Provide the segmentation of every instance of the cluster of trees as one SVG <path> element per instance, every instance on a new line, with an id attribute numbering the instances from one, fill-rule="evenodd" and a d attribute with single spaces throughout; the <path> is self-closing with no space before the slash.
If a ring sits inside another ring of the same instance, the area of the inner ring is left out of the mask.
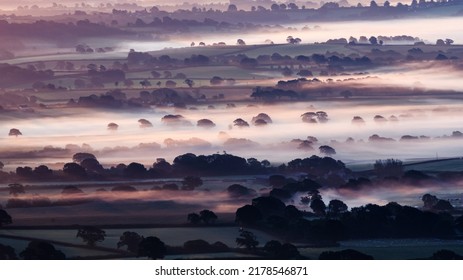
<path id="1" fill-rule="evenodd" d="M 103 108 L 108 108 L 117 109 L 129 107 L 147 107 L 153 105 L 165 105 L 172 104 L 176 107 L 185 107 L 189 103 L 195 103 L 196 99 L 189 94 L 184 92 L 179 92 L 169 88 L 160 88 L 152 91 L 143 90 L 139 92 L 139 97 L 135 97 L 127 98 L 125 93 L 118 89 L 109 91 L 101 95 L 92 94 L 88 96 L 81 96 L 78 100 L 71 99 L 68 101 L 67 106 L 74 107 Z"/>
<path id="2" fill-rule="evenodd" d="M 65 254 L 61 251 L 56 249 L 53 245 L 47 242 L 43 241 L 31 241 L 25 249 L 19 253 L 19 257 L 25 260 L 63 260 L 66 258 Z M 6 245 L 0 244 L 0 260 L 14 260 L 18 259 L 14 248 Z"/>
<path id="3" fill-rule="evenodd" d="M 338 199 L 331 200 L 327 207 L 320 195 L 316 190 L 316 186 L 311 186 L 312 190 L 301 200 L 309 203 L 313 213 L 303 212 L 292 205 L 287 205 L 281 200 L 275 196 L 277 189 L 272 190 L 269 196 L 254 198 L 251 205 L 246 205 L 237 209 L 236 214 L 236 222 L 245 225 L 251 225 L 266 230 L 270 230 L 278 232 L 291 240 L 303 240 L 320 244 L 336 242 L 343 239 L 362 238 L 408 238 L 429 237 L 442 238 L 455 236 L 456 232 L 462 230 L 463 217 L 455 218 L 447 212 L 451 208 L 434 208 L 432 212 L 426 209 L 422 210 L 392 202 L 384 206 L 380 206 L 373 204 L 353 208 L 349 211 L 347 205 Z M 434 199 L 431 195 L 426 195 L 422 198 L 426 203 Z"/>
<path id="4" fill-rule="evenodd" d="M 337 161 L 329 157 L 323 157 L 313 156 L 309 158 L 293 160 L 278 167 L 272 167 L 269 161 L 265 160 L 260 161 L 254 158 L 247 159 L 229 154 L 196 155 L 191 153 L 184 154 L 176 157 L 172 164 L 160 158 L 149 168 L 137 162 L 133 162 L 127 165 L 122 164 L 106 169 L 100 164 L 95 155 L 87 152 L 80 152 L 73 155 L 73 162 L 66 163 L 62 170 L 52 170 L 44 165 L 33 168 L 26 166 L 16 168 L 16 172 L 2 172 L 2 176 L 8 182 L 47 180 L 72 180 L 79 179 L 102 180 L 114 178 L 149 178 L 172 177 L 186 177 L 183 188 L 195 188 L 194 184 L 202 185 L 197 176 L 240 175 L 249 174 L 267 174 L 276 170 L 283 173 L 305 172 L 309 176 L 325 183 L 341 185 L 351 172 L 341 161 Z M 334 154 L 329 146 L 325 147 L 321 146 L 320 152 L 329 155 Z"/>
<path id="5" fill-rule="evenodd" d="M 212 211 L 206 209 L 201 211 L 200 210 L 199 214 L 195 213 L 189 213 L 187 216 L 187 221 L 192 224 L 196 225 L 201 223 L 202 222 L 207 225 L 212 224 L 216 223 L 215 222 L 218 218 L 216 214 Z"/>
<path id="6" fill-rule="evenodd" d="M 251 97 L 257 100 L 267 101 L 271 101 L 285 99 L 295 99 L 299 98 L 299 94 L 296 92 L 292 90 L 285 90 L 277 88 L 269 87 L 257 87 L 253 89 L 251 96 Z"/>
<path id="7" fill-rule="evenodd" d="M 54 72 L 51 70 L 38 70 L 34 69 L 24 68 L 17 66 L 6 64 L 0 64 L 0 87 L 7 87 L 20 84 L 29 83 L 33 83 L 39 81 L 46 80 L 50 79 L 54 77 Z"/>
<path id="8" fill-rule="evenodd" d="M 113 51 L 114 49 L 110 47 L 98 48 L 95 49 L 85 44 L 78 44 L 75 48 L 76 52 L 79 53 L 94 53 L 95 51 L 99 53 L 103 53 Z"/>
<path id="9" fill-rule="evenodd" d="M 194 54 L 182 60 L 180 59 L 172 58 L 168 55 L 162 55 L 158 57 L 152 56 L 151 54 L 144 52 L 139 52 L 131 50 L 127 57 L 127 61 L 128 65 L 143 65 L 153 67 L 169 67 L 192 66 L 204 66 L 209 65 L 210 61 L 210 57 L 200 54 Z M 156 72 L 154 72 L 153 77 L 158 78 L 161 76 L 155 76 Z M 171 76 L 165 75 L 165 78 L 171 78 Z"/>

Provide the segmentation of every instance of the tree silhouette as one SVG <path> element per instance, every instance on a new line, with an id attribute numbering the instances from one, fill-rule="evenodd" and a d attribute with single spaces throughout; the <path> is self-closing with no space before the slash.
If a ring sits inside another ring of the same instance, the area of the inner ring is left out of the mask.
<path id="1" fill-rule="evenodd" d="M 321 146 L 319 148 L 320 153 L 328 156 L 332 156 L 332 155 L 336 154 L 336 153 L 335 149 L 329 146 L 325 145 Z"/>
<path id="2" fill-rule="evenodd" d="M 55 249 L 53 245 L 47 242 L 41 241 L 31 241 L 28 245 L 26 249 L 19 254 L 19 256 L 26 260 L 65 260 L 65 254 L 60 251 Z"/>
<path id="3" fill-rule="evenodd" d="M 86 227 L 81 227 L 78 231 L 76 235 L 76 238 L 80 238 L 89 246 L 95 246 L 96 242 L 101 242 L 105 239 L 106 235 L 105 231 L 99 228 L 92 226 L 84 226 Z"/>
<path id="4" fill-rule="evenodd" d="M 374 165 L 373 167 L 375 172 L 378 177 L 399 177 L 403 175 L 404 169 L 402 161 L 395 159 L 387 159 L 385 160 L 376 160 Z"/>
<path id="5" fill-rule="evenodd" d="M 235 127 L 236 126 L 237 126 L 241 128 L 244 127 L 249 127 L 249 126 L 248 122 L 247 122 L 240 118 L 237 119 L 233 121 Z"/>
<path id="6" fill-rule="evenodd" d="M 19 129 L 14 128 L 10 129 L 8 136 L 9 134 L 9 136 L 13 136 L 18 137 L 16 136 L 22 135 L 22 134 Z"/>
<path id="7" fill-rule="evenodd" d="M 331 200 L 328 205 L 328 213 L 337 216 L 335 215 L 339 215 L 339 214 L 347 211 L 348 209 L 347 205 L 343 202 L 341 200 L 335 199 L 333 200 Z"/>
<path id="8" fill-rule="evenodd" d="M 16 260 L 17 258 L 15 251 L 13 247 L 1 244 L 0 245 L 0 260 Z"/>
<path id="9" fill-rule="evenodd" d="M 127 246 L 127 251 L 134 253 L 138 253 L 139 247 L 139 245 L 143 239 L 144 238 L 137 233 L 135 232 L 126 231 L 120 236 L 120 240 L 117 244 L 117 248 L 124 247 L 122 246 Z"/>
<path id="10" fill-rule="evenodd" d="M 77 153 L 72 156 L 72 158 L 73 162 L 77 163 L 81 164 L 80 163 L 86 159 L 91 158 L 96 159 L 96 156 L 91 153 Z"/>
<path id="11" fill-rule="evenodd" d="M 9 194 L 14 196 L 17 197 L 18 195 L 26 193 L 24 186 L 22 184 L 14 183 L 13 184 L 9 184 L 8 187 Z"/>
<path id="12" fill-rule="evenodd" d="M 242 207 L 237 209 L 235 216 L 235 221 L 239 223 L 248 224 L 250 225 L 255 223 L 263 218 L 262 214 L 259 209 L 254 206 L 250 205 L 246 205 Z"/>
<path id="13" fill-rule="evenodd" d="M 206 209 L 204 210 L 203 210 L 199 213 L 202 221 L 203 221 L 207 224 L 214 223 L 217 219 L 218 218 L 216 214 L 212 211 Z"/>
<path id="14" fill-rule="evenodd" d="M 209 128 L 215 127 L 217 125 L 214 122 L 208 119 L 201 119 L 197 121 L 197 125 L 198 127 Z"/>
<path id="15" fill-rule="evenodd" d="M 192 224 L 199 224 L 201 221 L 201 216 L 196 213 L 191 213 L 187 215 L 187 220 Z"/>
<path id="16" fill-rule="evenodd" d="M 422 200 L 424 204 L 424 208 L 429 210 L 433 208 L 437 203 L 438 202 L 438 198 L 436 196 L 428 194 L 423 195 Z"/>
<path id="17" fill-rule="evenodd" d="M 322 199 L 317 198 L 313 200 L 312 200 L 310 204 L 310 208 L 312 209 L 314 213 L 321 216 L 325 215 L 326 206 Z"/>
<path id="18" fill-rule="evenodd" d="M 119 125 L 116 125 L 118 124 L 112 122 L 111 124 L 110 122 L 107 126 L 107 129 L 111 131 L 116 131 L 118 129 Z"/>
<path id="19" fill-rule="evenodd" d="M 166 253 L 166 249 L 165 245 L 159 238 L 152 236 L 149 237 L 145 238 L 141 241 L 139 245 L 138 256 L 141 257 L 147 257 L 151 259 L 163 259 Z"/>
<path id="20" fill-rule="evenodd" d="M 4 226 L 2 225 L 12 224 L 12 220 L 11 216 L 5 211 L 6 210 L 0 209 L 0 227 Z"/>
<path id="21" fill-rule="evenodd" d="M 182 182 L 182 189 L 185 190 L 193 190 L 203 184 L 203 182 L 201 178 L 196 176 L 188 176 L 184 178 Z"/>
<path id="22" fill-rule="evenodd" d="M 238 247 L 240 247 L 244 246 L 249 250 L 255 250 L 257 246 L 259 243 L 257 240 L 256 236 L 251 232 L 242 230 L 239 236 L 241 237 L 236 238 L 236 243 Z"/>
<path id="23" fill-rule="evenodd" d="M 151 126 L 153 126 L 151 122 L 145 119 L 139 119 L 138 122 L 141 128 L 153 127 Z"/>
<path id="24" fill-rule="evenodd" d="M 242 39 L 238 39 L 237 41 L 237 45 L 246 45 L 245 41 Z"/>
<path id="25" fill-rule="evenodd" d="M 87 174 L 84 168 L 78 164 L 73 162 L 71 163 L 66 163 L 63 168 L 63 172 L 67 175 L 73 177 L 75 177 L 82 178 L 87 176 Z"/>
<path id="26" fill-rule="evenodd" d="M 185 78 L 184 83 L 188 85 L 188 87 L 192 88 L 194 85 L 194 81 L 190 79 L 186 79 Z"/>

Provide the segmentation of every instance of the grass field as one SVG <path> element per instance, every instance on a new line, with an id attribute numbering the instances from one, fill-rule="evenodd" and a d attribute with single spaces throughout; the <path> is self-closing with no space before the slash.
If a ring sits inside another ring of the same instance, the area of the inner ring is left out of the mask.
<path id="1" fill-rule="evenodd" d="M 463 170 L 463 158 L 457 158 L 455 159 L 451 159 L 445 160 L 447 159 L 437 161 L 429 162 L 416 163 L 408 165 L 404 168 L 407 170 L 417 170 L 427 172 L 440 172 L 447 171 L 462 172 Z"/>

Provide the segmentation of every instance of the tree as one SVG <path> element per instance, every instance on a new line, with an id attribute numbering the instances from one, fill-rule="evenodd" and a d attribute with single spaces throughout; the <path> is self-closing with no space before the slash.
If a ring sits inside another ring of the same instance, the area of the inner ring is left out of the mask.
<path id="1" fill-rule="evenodd" d="M 371 1 L 370 4 L 370 8 L 378 8 L 378 6 L 376 2 L 375 1 Z"/>
<path id="2" fill-rule="evenodd" d="M 454 208 L 449 201 L 445 200 L 439 199 L 435 205 L 434 205 L 432 209 L 436 211 L 452 211 Z"/>
<path id="3" fill-rule="evenodd" d="M 211 78 L 210 83 L 212 85 L 218 85 L 222 84 L 224 80 L 222 80 L 224 79 L 218 76 L 215 76 Z"/>
<path id="4" fill-rule="evenodd" d="M 263 217 L 259 209 L 256 207 L 252 205 L 245 205 L 245 206 L 238 208 L 235 214 L 235 221 L 241 224 L 247 224 L 251 225 L 262 219 Z"/>
<path id="5" fill-rule="evenodd" d="M 175 88 L 177 84 L 177 83 L 171 80 L 167 80 L 165 83 L 165 86 L 168 88 Z"/>
<path id="6" fill-rule="evenodd" d="M 376 160 L 376 161 L 373 167 L 375 172 L 376 173 L 378 177 L 399 177 L 403 175 L 404 169 L 402 161 L 395 159 L 389 159 L 385 160 Z"/>
<path id="7" fill-rule="evenodd" d="M 335 215 L 339 215 L 339 214 L 347 211 L 348 210 L 348 206 L 342 201 L 337 199 L 334 199 L 330 201 L 328 205 L 328 213 L 337 216 Z"/>
<path id="8" fill-rule="evenodd" d="M 111 122 L 113 123 L 109 123 L 107 126 L 107 129 L 111 131 L 116 131 L 118 129 L 119 125 L 115 123 Z"/>
<path id="9" fill-rule="evenodd" d="M 423 195 L 422 200 L 424 204 L 424 208 L 429 210 L 433 208 L 437 203 L 438 202 L 438 198 L 436 196 L 426 193 L 428 194 Z"/>
<path id="10" fill-rule="evenodd" d="M 12 218 L 5 210 L 1 209 L 0 210 L 0 227 L 2 227 L 4 225 L 12 224 Z"/>
<path id="11" fill-rule="evenodd" d="M 257 240 L 256 236 L 251 232 L 249 231 L 241 230 L 240 234 L 239 236 L 241 237 L 236 238 L 236 243 L 238 247 L 240 247 L 244 246 L 249 250 L 255 250 L 257 246 L 259 243 Z"/>
<path id="12" fill-rule="evenodd" d="M 245 187 L 239 184 L 233 184 L 228 187 L 227 188 L 227 193 L 232 197 L 238 198 L 239 197 L 255 195 L 256 193 L 253 189 Z"/>
<path id="13" fill-rule="evenodd" d="M 238 10 L 236 5 L 234 4 L 230 4 L 228 7 L 227 11 L 230 12 L 237 12 L 237 10 Z"/>
<path id="14" fill-rule="evenodd" d="M 310 208 L 312 209 L 314 213 L 318 215 L 323 216 L 325 215 L 326 206 L 322 199 L 316 198 L 317 199 L 313 199 L 310 204 Z"/>
<path id="15" fill-rule="evenodd" d="M 139 247 L 139 245 L 143 239 L 144 238 L 137 233 L 135 232 L 126 231 L 120 236 L 120 240 L 117 244 L 117 248 L 124 247 L 122 246 L 127 246 L 127 251 L 134 253 L 138 253 Z"/>
<path id="16" fill-rule="evenodd" d="M 139 119 L 138 122 L 141 128 L 144 128 L 153 127 L 152 123 L 149 121 L 145 119 Z"/>
<path id="17" fill-rule="evenodd" d="M 292 36 L 287 36 L 286 41 L 288 42 L 286 43 L 293 44 L 299 44 L 302 40 L 299 38 L 295 38 Z"/>
<path id="18" fill-rule="evenodd" d="M 325 155 L 330 156 L 335 155 L 336 153 L 335 149 L 327 145 L 322 145 L 324 146 L 320 146 L 319 149 L 320 153 Z"/>
<path id="19" fill-rule="evenodd" d="M 83 167 L 76 163 L 72 162 L 73 163 L 66 163 L 63 168 L 63 172 L 67 175 L 73 177 L 77 177 L 82 178 L 87 176 L 87 173 Z"/>
<path id="20" fill-rule="evenodd" d="M 80 238 L 89 246 L 95 246 L 96 242 L 101 242 L 105 239 L 106 235 L 105 231 L 99 228 L 92 226 L 84 226 L 84 227 L 79 228 L 75 238 Z"/>
<path id="21" fill-rule="evenodd" d="M 279 5 L 275 3 L 276 4 L 272 4 L 271 7 L 271 11 L 275 11 L 273 12 L 278 11 L 280 10 L 280 6 Z"/>
<path id="22" fill-rule="evenodd" d="M 448 39 L 445 39 L 445 45 L 448 45 L 449 46 L 453 44 L 454 42 L 454 40 L 450 39 L 446 38 Z"/>
<path id="23" fill-rule="evenodd" d="M 66 258 L 64 253 L 60 251 L 55 249 L 53 245 L 47 242 L 41 241 L 31 241 L 28 245 L 25 250 L 20 253 L 19 256 L 26 260 L 63 260 Z"/>
<path id="24" fill-rule="evenodd" d="M 245 41 L 242 39 L 237 39 L 237 45 L 244 46 L 242 45 L 246 45 Z"/>
<path id="25" fill-rule="evenodd" d="M 289 77 L 293 75 L 293 72 L 290 68 L 286 67 L 282 70 L 282 75 L 286 77 Z"/>
<path id="26" fill-rule="evenodd" d="M 203 182 L 201 178 L 196 176 L 188 176 L 184 178 L 182 182 L 183 187 L 181 188 L 184 190 L 193 190 L 203 184 Z"/>
<path id="27" fill-rule="evenodd" d="M 25 190 L 24 186 L 22 184 L 14 183 L 8 185 L 9 194 L 15 196 L 16 198 L 19 194 L 23 194 L 26 193 Z"/>
<path id="28" fill-rule="evenodd" d="M 299 7 L 294 3 L 289 3 L 288 6 L 289 9 L 294 10 L 298 10 Z"/>
<path id="29" fill-rule="evenodd" d="M 138 256 L 141 257 L 147 257 L 151 259 L 163 259 L 166 253 L 166 247 L 164 243 L 159 238 L 152 236 L 143 239 L 139 244 Z"/>
<path id="30" fill-rule="evenodd" d="M 436 46 L 444 46 L 445 44 L 444 40 L 440 39 L 439 38 L 436 42 Z"/>
<path id="31" fill-rule="evenodd" d="M 80 165 L 84 168 L 87 172 L 102 173 L 104 170 L 103 166 L 100 164 L 98 160 L 92 158 L 88 158 L 88 159 L 83 160 Z"/>
<path id="32" fill-rule="evenodd" d="M 0 260 L 16 260 L 17 258 L 15 251 L 13 247 L 1 244 L 0 245 Z"/>
<path id="33" fill-rule="evenodd" d="M 206 224 L 215 223 L 215 222 L 217 219 L 218 218 L 216 214 L 212 211 L 206 209 L 204 210 L 203 210 L 199 213 L 200 215 L 201 220 L 205 222 Z"/>
<path id="34" fill-rule="evenodd" d="M 86 159 L 87 159 L 91 158 L 96 159 L 96 156 L 94 154 L 90 153 L 77 153 L 72 156 L 73 163 L 74 162 L 80 164 L 80 163 Z"/>
<path id="35" fill-rule="evenodd" d="M 240 118 L 237 119 L 233 121 L 234 126 L 241 127 L 239 128 L 245 127 L 249 127 L 249 126 L 248 122 L 247 122 Z"/>
<path id="36" fill-rule="evenodd" d="M 43 165 L 38 165 L 40 166 L 35 167 L 33 171 L 33 176 L 38 179 L 46 179 L 51 177 L 53 173 L 53 170 L 49 169 L 47 166 Z"/>
<path id="37" fill-rule="evenodd" d="M 151 86 L 151 82 L 146 79 L 143 80 L 138 83 L 144 88 L 149 87 Z"/>
<path id="38" fill-rule="evenodd" d="M 214 122 L 208 119 L 201 119 L 197 121 L 197 126 L 200 127 L 207 128 L 211 128 L 216 126 Z"/>
<path id="39" fill-rule="evenodd" d="M 194 85 L 195 84 L 193 80 L 189 79 L 185 79 L 184 82 L 187 86 L 188 84 L 188 87 L 192 88 Z"/>
<path id="40" fill-rule="evenodd" d="M 133 162 L 129 164 L 124 171 L 124 175 L 128 177 L 135 178 L 143 178 L 146 174 L 147 171 L 144 165 L 136 162 Z"/>
<path id="41" fill-rule="evenodd" d="M 187 216 L 187 221 L 191 223 L 192 224 L 199 224 L 201 221 L 201 216 L 196 213 L 189 213 Z"/>
<path id="42" fill-rule="evenodd" d="M 10 130 L 8 135 L 10 136 L 14 136 L 16 137 L 22 135 L 22 134 L 19 129 L 13 128 L 11 129 Z"/>
<path id="43" fill-rule="evenodd" d="M 364 125 L 365 123 L 364 119 L 362 117 L 358 116 L 354 116 L 351 122 L 352 122 L 352 124 Z"/>
<path id="44" fill-rule="evenodd" d="M 161 77 L 161 73 L 158 72 L 154 70 L 150 72 L 152 76 L 152 77 L 156 79 Z"/>
<path id="45" fill-rule="evenodd" d="M 368 39 L 371 45 L 377 45 L 378 43 L 378 41 L 376 37 L 372 36 Z M 373 0 L 372 2 L 374 2 Z"/>

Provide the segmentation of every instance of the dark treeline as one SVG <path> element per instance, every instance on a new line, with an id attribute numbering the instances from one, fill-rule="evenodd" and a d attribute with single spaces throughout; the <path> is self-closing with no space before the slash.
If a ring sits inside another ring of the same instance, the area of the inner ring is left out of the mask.
<path id="1" fill-rule="evenodd" d="M 154 7 L 149 10 L 128 11 L 121 9 L 114 9 L 111 14 L 131 18 L 131 24 L 140 24 L 147 21 L 149 26 L 155 23 L 161 24 L 165 22 L 173 23 L 174 28 L 182 27 L 176 30 L 188 30 L 188 26 L 195 26 L 207 21 L 218 23 L 214 26 L 223 26 L 232 25 L 237 26 L 241 23 L 269 24 L 280 23 L 291 21 L 311 21 L 356 20 L 364 20 L 379 19 L 411 16 L 437 8 L 445 6 L 452 6 L 462 4 L 457 0 L 434 2 L 436 1 L 414 1 L 410 4 L 404 4 L 400 2 L 394 6 L 389 1 L 385 1 L 381 7 L 376 1 L 371 1 L 370 6 L 364 6 L 360 4 L 356 6 L 343 6 L 338 3 L 332 2 L 325 3 L 319 8 L 315 8 L 304 5 L 299 6 L 294 3 L 285 4 L 269 3 L 251 3 L 247 5 L 239 5 L 231 4 L 227 8 L 217 9 L 202 7 L 194 5 L 189 9 L 185 8 L 176 10 L 172 12 L 164 11 L 157 7 Z M 154 16 L 158 20 L 152 21 Z"/>
<path id="2" fill-rule="evenodd" d="M 32 83 L 37 81 L 49 79 L 53 78 L 54 74 L 53 70 L 45 70 L 27 69 L 7 64 L 0 64 L 0 87 L 6 87 L 23 83 Z"/>
<path id="3" fill-rule="evenodd" d="M 1 36 L 6 36 L 26 38 L 39 38 L 53 40 L 60 40 L 80 38 L 86 37 L 107 36 L 128 34 L 128 32 L 117 29 L 117 28 L 105 26 L 100 24 L 90 22 L 89 20 L 81 20 L 74 23 L 60 23 L 52 21 L 47 21 L 41 20 L 34 23 L 10 23 L 5 20 L 0 20 L 0 30 L 2 30 Z"/>
<path id="4" fill-rule="evenodd" d="M 196 155 L 189 153 L 177 156 L 171 164 L 160 157 L 148 168 L 138 162 L 133 162 L 127 165 L 122 163 L 106 169 L 100 164 L 94 154 L 86 152 L 80 152 L 73 155 L 73 161 L 65 164 L 62 170 L 52 170 L 44 165 L 33 168 L 27 166 L 17 167 L 15 172 L 6 173 L 0 170 L 0 178 L 4 181 L 28 181 L 88 179 L 93 180 L 111 180 L 119 178 L 131 178 L 135 179 L 150 178 L 161 178 L 193 176 L 218 176 L 256 174 L 270 174 L 276 172 L 292 174 L 301 172 L 322 182 L 343 182 L 350 176 L 351 172 L 342 162 L 331 158 L 314 156 L 303 159 L 296 159 L 285 164 L 275 167 L 267 160 L 260 161 L 254 158 L 247 159 L 229 154 Z M 48 151 L 62 154 L 67 150 L 49 148 L 42 151 L 43 154 Z"/>
<path id="5" fill-rule="evenodd" d="M 426 208 L 418 209 L 414 207 L 400 205 L 394 201 L 382 206 L 371 204 L 353 208 L 349 211 L 347 205 L 338 199 L 331 200 L 327 206 L 316 190 L 316 186 L 313 182 L 309 184 L 305 183 L 307 189 L 312 188 L 307 199 L 313 212 L 300 211 L 294 205 L 286 205 L 283 201 L 276 197 L 276 188 L 269 195 L 253 199 L 251 204 L 243 206 L 236 211 L 236 221 L 243 226 L 249 226 L 276 233 L 287 240 L 296 241 L 302 241 L 320 245 L 332 245 L 341 240 L 354 239 L 387 238 L 455 238 L 463 229 L 463 216 L 455 218 L 451 213 L 454 208 Z M 280 190 L 284 190 L 288 188 L 284 186 Z"/>

